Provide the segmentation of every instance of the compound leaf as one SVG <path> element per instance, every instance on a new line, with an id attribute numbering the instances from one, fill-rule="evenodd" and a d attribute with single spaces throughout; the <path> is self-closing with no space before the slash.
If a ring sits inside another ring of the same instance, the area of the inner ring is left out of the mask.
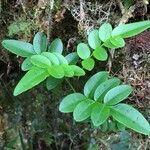
<path id="1" fill-rule="evenodd" d="M 72 94 L 71 94 L 67 96 L 64 98 L 63 99 L 61 103 L 60 104 L 59 109 L 60 111 L 65 113 L 72 112 L 73 112 L 75 108 L 78 104 L 79 103 L 87 98 L 82 94 L 78 93 L 74 93 Z"/>
<path id="2" fill-rule="evenodd" d="M 97 87 L 103 82 L 107 80 L 108 76 L 108 72 L 104 71 L 100 71 L 102 72 L 99 72 L 92 76 L 86 83 L 84 87 L 84 95 L 92 99 L 94 98 L 94 93 Z"/>
<path id="3" fill-rule="evenodd" d="M 62 54 L 63 50 L 63 44 L 61 40 L 62 39 L 56 38 L 57 39 L 53 40 L 48 49 L 48 51 L 53 53 L 54 52 L 61 54 Z"/>
<path id="4" fill-rule="evenodd" d="M 28 90 L 35 86 L 46 79 L 46 77 L 50 76 L 49 75 L 47 71 L 47 70 L 40 68 L 36 67 L 32 67 L 23 77 L 19 82 L 16 87 L 14 91 L 14 96 L 16 96 L 22 93 L 23 92 Z"/>
<path id="5" fill-rule="evenodd" d="M 99 31 L 98 30 L 94 30 L 90 32 L 88 36 L 88 43 L 92 49 L 96 49 L 99 45 L 100 47 L 101 41 L 99 37 Z"/>
<path id="6" fill-rule="evenodd" d="M 121 85 L 117 86 L 113 88 L 107 92 L 104 98 L 104 103 L 106 103 L 108 105 L 114 105 L 118 103 L 127 98 L 132 91 L 132 87 L 128 85 Z"/>
<path id="7" fill-rule="evenodd" d="M 33 48 L 33 45 L 29 43 L 21 41 L 15 40 L 4 40 L 2 43 L 3 47 L 7 49 L 9 51 L 19 56 L 26 57 L 28 57 L 32 55 L 36 54 Z"/>
<path id="8" fill-rule="evenodd" d="M 115 119 L 119 122 L 126 126 L 127 127 L 132 129 L 138 132 L 146 135 L 150 135 L 150 126 L 146 119 L 143 116 L 143 115 L 134 108 L 132 106 L 125 104 L 117 104 L 119 105 L 112 106 L 111 109 L 111 113 L 114 119 Z"/>
<path id="9" fill-rule="evenodd" d="M 82 59 L 86 59 L 90 57 L 91 51 L 90 53 L 90 49 L 87 44 L 83 43 L 79 43 L 81 44 L 78 44 L 77 48 L 77 52 L 78 56 Z"/>
<path id="10" fill-rule="evenodd" d="M 38 54 L 41 54 L 39 53 L 43 52 L 47 50 L 47 46 L 48 42 L 45 34 L 41 32 L 37 32 L 34 37 L 33 42 L 34 51 Z"/>

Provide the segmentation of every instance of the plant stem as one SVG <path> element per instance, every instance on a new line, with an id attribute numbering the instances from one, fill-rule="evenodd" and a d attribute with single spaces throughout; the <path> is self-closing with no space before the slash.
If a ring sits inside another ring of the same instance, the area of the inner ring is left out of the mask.
<path id="1" fill-rule="evenodd" d="M 68 79 L 65 79 L 73 91 L 75 94 L 76 92 L 76 91 Z"/>

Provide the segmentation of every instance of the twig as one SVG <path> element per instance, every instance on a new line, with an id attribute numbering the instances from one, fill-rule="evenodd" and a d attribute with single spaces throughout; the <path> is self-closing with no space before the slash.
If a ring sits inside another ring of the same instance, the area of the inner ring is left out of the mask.
<path id="1" fill-rule="evenodd" d="M 52 24 L 52 13 L 54 6 L 54 0 L 49 0 L 49 9 L 48 22 L 47 36 L 47 40 L 50 41 L 51 28 Z"/>
<path id="2" fill-rule="evenodd" d="M 69 85 L 73 91 L 75 94 L 76 92 L 76 91 L 72 85 L 67 78 L 66 80 L 65 78 L 66 81 Z"/>

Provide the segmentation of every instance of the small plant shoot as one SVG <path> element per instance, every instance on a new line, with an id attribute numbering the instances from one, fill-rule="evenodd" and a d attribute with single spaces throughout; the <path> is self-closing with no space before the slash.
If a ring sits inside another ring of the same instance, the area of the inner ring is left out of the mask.
<path id="1" fill-rule="evenodd" d="M 96 127 L 100 127 L 102 130 L 107 123 L 108 124 L 107 120 L 111 120 L 111 123 L 109 123 L 110 129 L 111 127 L 114 131 L 115 125 L 114 119 L 117 123 L 117 129 L 121 130 L 125 127 L 135 130 L 135 131 L 146 135 L 150 135 L 150 126 L 148 122 L 143 116 L 143 115 L 130 105 L 121 102 L 124 100 L 131 94 L 133 90 L 131 86 L 129 85 L 121 84 L 120 86 L 120 80 L 117 78 L 113 78 L 109 79 L 108 72 L 103 71 L 97 73 L 90 78 L 86 83 L 84 87 L 83 94 L 81 93 L 73 93 L 68 95 L 64 98 L 63 99 L 61 103 L 60 102 L 59 110 L 64 113 L 69 113 L 73 112 L 73 117 L 75 121 L 80 122 L 86 120 L 90 118 L 92 124 Z"/>
<path id="2" fill-rule="evenodd" d="M 33 45 L 29 43 L 21 41 L 13 40 L 5 40 L 1 43 L 6 49 L 15 54 L 22 57 L 26 57 L 21 66 L 21 67 L 23 71 L 28 71 L 22 78 L 17 85 L 14 91 L 14 96 L 16 96 L 32 88 L 46 79 L 47 79 L 46 84 L 48 89 L 50 90 L 54 88 L 63 81 L 61 80 L 66 77 L 81 76 L 85 75 L 85 73 L 83 69 L 75 65 L 78 60 L 78 58 L 77 53 L 71 53 L 65 57 L 62 55 L 63 49 L 63 45 L 61 40 L 57 38 L 48 46 L 48 42 L 46 37 L 44 33 L 40 32 L 38 32 L 35 36 L 33 40 Z"/>
<path id="3" fill-rule="evenodd" d="M 108 58 L 108 50 L 114 48 L 112 49 L 116 49 L 121 48 L 125 46 L 125 40 L 123 39 L 128 38 L 134 36 L 140 33 L 149 28 L 150 28 L 150 21 L 143 21 L 139 22 L 126 24 L 123 24 L 119 25 L 113 29 L 111 24 L 109 23 L 105 23 L 101 25 L 99 29 L 95 29 L 90 32 L 88 36 L 88 40 L 87 44 L 85 43 L 79 43 L 77 47 L 77 52 L 80 58 L 83 59 L 84 62 L 82 64 L 83 68 L 89 71 L 91 71 L 92 65 L 90 65 L 90 67 L 88 62 L 86 66 L 85 63 L 85 59 L 89 59 L 89 58 L 93 57 L 98 60 L 102 61 L 106 61 Z"/>

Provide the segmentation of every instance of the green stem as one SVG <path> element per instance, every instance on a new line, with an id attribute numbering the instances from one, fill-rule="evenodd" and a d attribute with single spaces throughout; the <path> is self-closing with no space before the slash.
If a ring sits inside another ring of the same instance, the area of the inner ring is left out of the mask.
<path id="1" fill-rule="evenodd" d="M 76 92 L 76 91 L 72 85 L 69 81 L 68 79 L 65 79 L 75 94 Z"/>

